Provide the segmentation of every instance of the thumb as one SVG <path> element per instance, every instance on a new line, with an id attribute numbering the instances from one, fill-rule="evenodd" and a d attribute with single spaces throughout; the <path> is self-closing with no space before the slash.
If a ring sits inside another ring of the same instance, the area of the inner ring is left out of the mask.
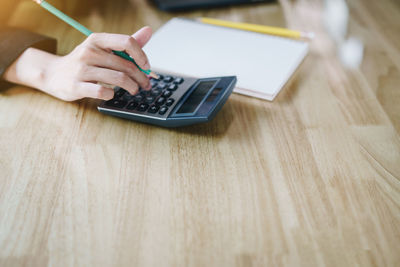
<path id="1" fill-rule="evenodd" d="M 152 35 L 152 30 L 149 26 L 145 26 L 132 35 L 133 39 L 134 37 L 136 41 L 137 41 L 141 48 L 142 47 L 150 40 L 150 39 Z"/>

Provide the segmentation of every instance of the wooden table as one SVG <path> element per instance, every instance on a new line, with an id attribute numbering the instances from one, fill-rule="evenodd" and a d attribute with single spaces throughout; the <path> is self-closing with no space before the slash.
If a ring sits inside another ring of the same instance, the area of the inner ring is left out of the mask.
<path id="1" fill-rule="evenodd" d="M 96 101 L 63 102 L 34 90 L 18 86 L 0 93 L 0 266 L 375 266 L 400 266 L 400 30 L 400 5 L 398 1 L 353 0 L 349 2 L 351 16 L 348 33 L 363 40 L 366 48 L 361 68 L 352 71 L 345 69 L 338 60 L 331 40 L 322 27 L 323 1 L 283 0 L 279 4 L 265 4 L 181 13 L 166 13 L 159 11 L 145 0 L 129 1 L 117 0 L 103 1 L 50 1 L 96 31 L 132 33 L 146 23 L 156 29 L 173 16 L 195 17 L 200 15 L 311 30 L 319 36 L 311 44 L 311 51 L 291 86 L 280 93 L 273 103 L 234 94 L 210 124 L 170 130 L 132 122 L 100 114 L 96 109 Z M 59 54 L 66 54 L 84 39 L 81 35 L 29 1 L 23 1 L 10 19 L 10 24 L 56 37 L 59 41 Z"/>

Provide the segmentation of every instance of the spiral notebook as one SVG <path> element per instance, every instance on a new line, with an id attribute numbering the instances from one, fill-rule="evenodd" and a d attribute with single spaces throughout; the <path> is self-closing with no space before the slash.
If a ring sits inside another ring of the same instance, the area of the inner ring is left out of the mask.
<path id="1" fill-rule="evenodd" d="M 149 58 L 153 70 L 186 76 L 190 76 L 199 78 L 236 75 L 238 79 L 237 85 L 234 92 L 272 101 L 288 81 L 305 57 L 308 51 L 308 46 L 307 42 L 252 32 L 206 24 L 197 21 L 179 18 L 174 18 L 161 27 L 153 36 L 144 49 Z"/>

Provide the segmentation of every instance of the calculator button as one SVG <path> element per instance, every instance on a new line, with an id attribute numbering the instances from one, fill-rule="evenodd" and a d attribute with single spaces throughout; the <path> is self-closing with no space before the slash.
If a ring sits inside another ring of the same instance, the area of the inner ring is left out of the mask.
<path id="1" fill-rule="evenodd" d="M 160 105 L 164 104 L 165 100 L 166 102 L 166 98 L 162 97 L 158 98 L 155 104 L 158 105 Z"/>
<path id="2" fill-rule="evenodd" d="M 151 92 L 151 93 L 153 96 L 157 96 L 161 94 L 162 91 L 158 89 L 153 89 Z"/>
<path id="3" fill-rule="evenodd" d="M 164 106 L 162 108 L 161 106 L 159 113 L 160 115 L 164 115 L 166 113 L 168 109 L 168 107 Z"/>
<path id="4" fill-rule="evenodd" d="M 177 78 L 173 81 L 175 84 L 179 84 L 183 83 L 184 79 L 180 77 Z"/>
<path id="5" fill-rule="evenodd" d="M 140 94 L 144 97 L 149 96 L 150 95 L 150 91 L 142 90 L 141 89 Z"/>
<path id="6" fill-rule="evenodd" d="M 151 103 L 156 99 L 152 96 L 147 96 L 145 99 L 146 103 L 150 104 Z"/>
<path id="7" fill-rule="evenodd" d="M 137 102 L 141 102 L 143 100 L 143 96 L 140 94 L 138 94 L 134 96 L 134 100 Z"/>
<path id="8" fill-rule="evenodd" d="M 169 98 L 166 102 L 167 107 L 168 106 L 170 106 L 174 103 L 174 99 L 173 98 Z"/>
<path id="9" fill-rule="evenodd" d="M 132 102 L 130 103 L 129 103 L 127 107 L 126 108 L 126 109 L 131 110 L 135 109 L 139 104 L 136 102 Z"/>
<path id="10" fill-rule="evenodd" d="M 169 83 L 172 81 L 173 81 L 173 77 L 169 76 L 165 76 L 163 80 L 164 82 Z"/>
<path id="11" fill-rule="evenodd" d="M 105 102 L 106 105 L 114 107 L 120 108 L 124 107 L 127 103 L 127 101 L 115 99 L 111 99 L 111 100 Z"/>
<path id="12" fill-rule="evenodd" d="M 149 108 L 148 112 L 151 113 L 156 113 L 159 109 L 159 107 L 155 105 L 153 105 Z"/>
<path id="13" fill-rule="evenodd" d="M 172 94 L 172 92 L 167 90 L 168 91 L 164 91 L 162 95 L 162 96 L 167 98 L 171 96 Z"/>
<path id="14" fill-rule="evenodd" d="M 120 89 L 116 92 L 114 97 L 116 98 L 120 98 L 121 97 L 126 93 L 127 93 L 127 91 L 121 88 L 122 89 Z"/>
<path id="15" fill-rule="evenodd" d="M 131 93 L 125 93 L 122 98 L 124 99 L 122 100 L 125 100 L 129 102 L 129 101 L 133 100 L 135 96 L 130 94 Z"/>
<path id="16" fill-rule="evenodd" d="M 163 80 L 164 76 L 160 74 L 158 74 L 159 78 L 159 80 Z"/>
<path id="17" fill-rule="evenodd" d="M 158 82 L 158 80 L 152 79 L 150 81 L 151 87 L 153 87 L 157 86 Z"/>
<path id="18" fill-rule="evenodd" d="M 149 106 L 148 104 L 143 103 L 139 105 L 138 110 L 141 111 L 146 111 Z"/>
<path id="19" fill-rule="evenodd" d="M 177 89 L 179 87 L 175 84 L 170 84 L 168 88 L 166 89 L 172 91 L 173 91 Z"/>
<path id="20" fill-rule="evenodd" d="M 157 89 L 161 89 L 162 90 L 166 88 L 167 86 L 168 85 L 163 82 L 160 82 L 157 87 Z"/>

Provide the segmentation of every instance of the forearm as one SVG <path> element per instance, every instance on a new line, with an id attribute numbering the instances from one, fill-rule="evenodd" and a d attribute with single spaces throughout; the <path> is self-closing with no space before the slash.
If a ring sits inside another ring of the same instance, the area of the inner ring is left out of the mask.
<path id="1" fill-rule="evenodd" d="M 51 68 L 52 62 L 58 58 L 58 56 L 48 53 L 38 49 L 32 48 L 28 48 L 8 67 L 3 76 L 3 78 L 7 81 L 31 87 L 45 91 L 44 88 L 45 88 L 44 84 L 47 78 L 46 75 L 48 75 L 48 68 Z"/>

